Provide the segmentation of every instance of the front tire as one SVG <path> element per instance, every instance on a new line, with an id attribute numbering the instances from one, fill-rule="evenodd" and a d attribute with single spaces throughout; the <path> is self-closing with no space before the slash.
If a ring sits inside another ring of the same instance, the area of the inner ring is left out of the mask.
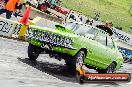
<path id="1" fill-rule="evenodd" d="M 73 63 L 72 64 L 72 68 L 77 71 L 78 69 L 79 68 L 83 66 L 85 57 L 86 55 L 84 51 L 82 50 L 78 52 L 75 56 L 72 61 Z"/>
<path id="2" fill-rule="evenodd" d="M 76 74 L 76 78 L 77 82 L 80 82 L 78 83 L 83 84 L 84 82 L 85 77 L 82 75 L 79 74 L 81 73 L 77 71 Z"/>
<path id="3" fill-rule="evenodd" d="M 115 67 L 116 67 L 114 63 L 111 63 L 107 68 L 102 70 L 103 69 L 98 70 L 98 73 L 114 73 L 115 69 Z"/>
<path id="4" fill-rule="evenodd" d="M 28 49 L 28 56 L 30 59 L 35 61 L 38 57 L 40 53 L 41 52 L 39 47 L 35 46 L 36 45 L 29 44 Z"/>

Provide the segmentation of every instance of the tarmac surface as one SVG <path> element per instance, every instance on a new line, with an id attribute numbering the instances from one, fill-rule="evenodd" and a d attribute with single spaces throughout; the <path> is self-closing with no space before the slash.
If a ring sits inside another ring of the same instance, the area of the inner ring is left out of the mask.
<path id="1" fill-rule="evenodd" d="M 33 62 L 28 59 L 27 52 L 28 43 L 26 42 L 19 41 L 5 38 L 0 37 L 0 87 L 131 87 L 132 83 L 132 81 L 128 83 L 91 83 L 79 84 L 76 80 L 75 75 L 65 64 L 63 60 L 61 61 L 59 61 L 53 58 L 48 58 L 50 57 L 46 54 L 44 54 L 40 55 L 36 62 Z M 118 71 L 116 72 L 128 73 L 132 73 L 132 65 L 127 63 L 124 63 L 123 67 Z M 95 71 L 89 69 L 89 72 Z"/>

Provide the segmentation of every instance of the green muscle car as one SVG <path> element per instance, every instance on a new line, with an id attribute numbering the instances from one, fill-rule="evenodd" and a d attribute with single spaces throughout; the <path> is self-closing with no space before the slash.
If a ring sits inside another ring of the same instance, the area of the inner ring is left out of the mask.
<path id="1" fill-rule="evenodd" d="M 27 41 L 29 42 L 28 51 L 28 56 L 31 60 L 35 60 L 38 58 L 39 54 L 44 53 L 49 54 L 50 57 L 54 57 L 59 60 L 64 59 L 66 64 L 74 69 L 81 65 L 84 65 L 89 68 L 92 68 L 98 71 L 98 73 L 112 73 L 116 70 L 120 69 L 123 63 L 123 58 L 121 54 L 118 50 L 117 45 L 117 41 L 115 40 L 104 31 L 95 27 L 88 25 L 81 24 L 77 23 L 68 23 L 64 25 L 57 25 L 56 24 L 55 29 L 53 29 L 45 27 L 41 27 L 33 25 L 30 25 L 28 29 L 26 37 L 27 37 Z"/>

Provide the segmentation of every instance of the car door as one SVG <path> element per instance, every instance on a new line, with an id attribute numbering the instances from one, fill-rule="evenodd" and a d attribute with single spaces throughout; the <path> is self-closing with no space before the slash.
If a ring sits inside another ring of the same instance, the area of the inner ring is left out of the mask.
<path id="1" fill-rule="evenodd" d="M 112 36 L 111 38 L 108 34 L 107 37 L 107 52 L 108 54 L 107 55 L 109 59 L 109 60 L 108 64 L 110 61 L 110 64 L 113 60 L 114 62 L 114 58 L 115 59 L 117 54 L 115 53 L 117 53 L 115 45 L 113 41 Z"/>
<path id="2" fill-rule="evenodd" d="M 96 50 L 96 55 L 95 56 L 99 63 L 101 67 L 107 68 L 105 67 L 108 66 L 110 61 L 111 61 L 109 57 L 110 55 L 110 49 L 108 52 L 107 43 L 107 36 L 106 32 L 105 32 L 101 30 L 100 30 L 98 34 L 99 35 L 97 35 L 95 40 L 97 41 L 96 49 L 97 51 Z"/>

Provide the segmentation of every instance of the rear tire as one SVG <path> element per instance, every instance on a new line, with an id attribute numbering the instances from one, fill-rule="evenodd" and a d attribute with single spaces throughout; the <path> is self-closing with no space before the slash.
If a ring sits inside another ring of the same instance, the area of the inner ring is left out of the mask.
<path id="1" fill-rule="evenodd" d="M 41 52 L 41 49 L 38 47 L 34 45 L 30 44 L 29 43 L 28 50 L 28 56 L 31 60 L 35 61 L 38 57 Z"/>
<path id="2" fill-rule="evenodd" d="M 115 67 L 116 67 L 114 63 L 111 63 L 107 68 L 102 70 L 102 69 L 97 70 L 99 74 L 100 73 L 114 73 L 115 69 Z"/>

